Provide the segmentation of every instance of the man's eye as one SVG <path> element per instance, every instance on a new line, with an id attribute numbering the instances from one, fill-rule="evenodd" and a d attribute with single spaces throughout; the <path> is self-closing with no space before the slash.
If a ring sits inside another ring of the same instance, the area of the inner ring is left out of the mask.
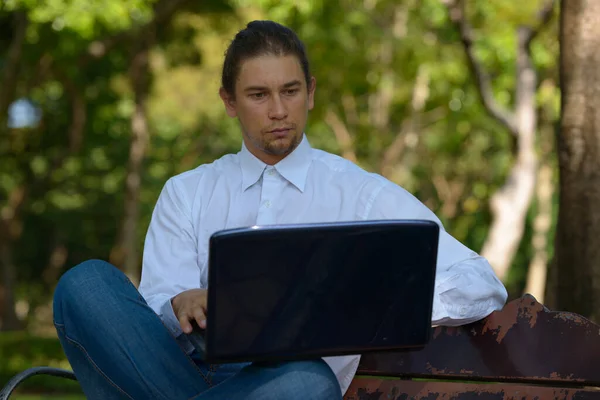
<path id="1" fill-rule="evenodd" d="M 298 89 L 290 89 L 286 91 L 286 94 L 289 95 L 293 95 L 297 93 L 298 91 Z"/>
<path id="2" fill-rule="evenodd" d="M 258 99 L 263 98 L 265 94 L 263 93 L 254 93 L 249 96 L 256 99 Z"/>

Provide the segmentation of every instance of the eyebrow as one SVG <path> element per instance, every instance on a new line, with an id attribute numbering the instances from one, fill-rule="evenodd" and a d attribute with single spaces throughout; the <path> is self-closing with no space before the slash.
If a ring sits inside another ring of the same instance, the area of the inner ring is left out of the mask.
<path id="1" fill-rule="evenodd" d="M 251 86 L 244 89 L 244 92 L 257 91 L 263 91 L 268 90 L 268 88 L 264 86 Z M 284 90 L 301 84 L 301 81 L 297 80 L 296 80 L 285 83 L 283 86 Z"/>

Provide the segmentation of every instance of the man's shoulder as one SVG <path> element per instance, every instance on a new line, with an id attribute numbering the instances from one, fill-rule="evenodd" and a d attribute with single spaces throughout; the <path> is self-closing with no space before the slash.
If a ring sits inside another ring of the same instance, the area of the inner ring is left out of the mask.
<path id="1" fill-rule="evenodd" d="M 359 180 L 376 184 L 385 184 L 389 181 L 378 173 L 370 172 L 368 171 L 352 161 L 335 154 L 319 149 L 313 149 L 313 160 L 316 161 L 319 166 L 327 170 L 332 174 L 336 175 L 341 178 L 346 177 L 353 180 Z"/>
<path id="2" fill-rule="evenodd" d="M 348 172 L 360 174 L 368 174 L 368 172 L 360 167 L 355 163 L 347 159 L 340 156 L 321 149 L 312 148 L 312 157 L 314 161 L 315 161 L 323 167 L 333 172 Z"/>
<path id="3" fill-rule="evenodd" d="M 169 178 L 169 180 L 174 186 L 191 189 L 192 188 L 196 188 L 200 185 L 206 184 L 210 185 L 215 183 L 218 178 L 223 177 L 236 171 L 236 167 L 239 168 L 239 158 L 237 154 L 226 154 L 212 162 L 201 164 L 194 168 L 177 174 Z"/>

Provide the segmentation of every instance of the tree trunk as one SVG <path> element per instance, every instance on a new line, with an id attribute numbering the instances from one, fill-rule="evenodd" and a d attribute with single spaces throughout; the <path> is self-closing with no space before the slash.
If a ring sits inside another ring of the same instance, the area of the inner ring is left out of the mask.
<path id="1" fill-rule="evenodd" d="M 532 240 L 532 245 L 534 252 L 533 258 L 529 265 L 526 283 L 525 292 L 534 296 L 540 303 L 544 303 L 544 297 L 546 285 L 548 256 L 547 246 L 548 242 L 548 235 L 552 222 L 552 196 L 553 190 L 552 175 L 552 168 L 549 163 L 545 163 L 540 166 L 538 174 L 536 196 L 538 208 L 533 225 L 534 232 Z"/>
<path id="2" fill-rule="evenodd" d="M 505 279 L 522 238 L 524 230 L 525 219 L 533 198 L 536 177 L 535 152 L 531 149 L 521 151 L 504 184 L 491 198 L 490 205 L 493 217 L 487 236 L 480 254 L 489 261 L 497 275 L 501 280 Z"/>
<path id="3" fill-rule="evenodd" d="M 21 323 L 16 314 L 15 307 L 15 295 L 14 291 L 16 284 L 16 270 L 12 256 L 11 246 L 21 234 L 22 227 L 19 222 L 18 217 L 27 193 L 27 188 L 23 185 L 13 190 L 8 197 L 8 201 L 0 210 L 0 262 L 2 286 L 0 293 L 1 309 L 0 307 L 1 327 L 1 331 L 8 331 L 21 329 Z"/>
<path id="4" fill-rule="evenodd" d="M 11 250 L 7 242 L 3 240 L 0 244 L 0 262 L 2 265 L 2 289 L 1 296 L 2 300 L 1 321 L 0 330 L 5 331 L 12 331 L 21 329 L 21 324 L 15 312 L 15 295 L 14 290 L 16 283 L 16 275 L 14 263 L 12 261 L 12 257 Z"/>
<path id="5" fill-rule="evenodd" d="M 14 19 L 14 28 L 12 36 L 12 40 L 8 50 L 7 56 L 3 66 L 2 78 L 0 81 L 0 123 L 3 129 L 7 118 L 7 110 L 14 98 L 17 85 L 17 77 L 25 40 L 25 36 L 28 23 L 27 15 L 25 11 L 17 11 L 13 13 Z"/>
<path id="6" fill-rule="evenodd" d="M 152 37 L 146 37 L 133 58 L 130 70 L 130 80 L 134 94 L 135 108 L 131 120 L 131 138 L 125 186 L 125 192 L 124 215 L 118 241 L 111 254 L 110 262 L 121 268 L 134 284 L 139 283 L 140 275 L 140 259 L 137 233 L 139 214 L 139 198 L 141 187 L 141 179 L 143 163 L 149 140 L 149 136 L 146 106 L 149 88 L 150 73 L 149 64 L 149 54 L 151 47 Z"/>
<path id="7" fill-rule="evenodd" d="M 555 279 L 551 283 L 556 303 L 549 306 L 557 309 L 575 312 L 596 321 L 600 320 L 600 115 L 600 51 L 600 25 L 596 17 L 600 14 L 600 1 L 592 0 L 561 1 L 560 42 L 561 129 L 558 139 L 560 189 L 559 194 L 559 212 L 555 245 Z"/>
<path id="8" fill-rule="evenodd" d="M 52 248 L 46 265 L 42 272 L 40 280 L 44 285 L 44 292 L 51 295 L 66 265 L 69 254 L 69 250 L 58 228 L 56 228 L 49 239 L 52 243 Z M 30 296 L 27 300 L 28 304 L 27 323 L 27 331 L 36 334 L 43 334 L 53 330 L 53 319 L 52 300 L 48 301 L 48 297 L 44 296 Z"/>
<path id="9" fill-rule="evenodd" d="M 15 298 L 14 289 L 16 285 L 16 273 L 11 250 L 15 237 L 20 235 L 17 219 L 26 191 L 24 187 L 18 187 L 9 194 L 7 203 L 0 208 L 0 268 L 1 272 L 0 305 L 1 330 L 16 330 L 21 328 L 21 324 L 15 312 Z M 14 100 L 17 84 L 17 78 L 23 50 L 28 19 L 25 11 L 17 11 L 13 13 L 14 26 L 12 40 L 9 46 L 0 82 L 0 131 L 5 128 L 8 117 L 8 108 Z"/>
<path id="10" fill-rule="evenodd" d="M 527 40 L 527 32 L 521 28 L 518 35 L 517 62 L 516 104 L 515 115 L 517 142 L 517 153 L 516 160 L 503 186 L 491 198 L 491 209 L 493 218 L 488 235 L 481 251 L 482 256 L 488 260 L 501 280 L 506 277 L 523 235 L 526 216 L 532 201 L 535 187 L 537 158 L 535 150 L 535 139 L 537 124 L 535 99 L 536 89 L 536 73 L 533 66 Z"/>
<path id="11" fill-rule="evenodd" d="M 536 93 L 536 73 L 532 60 L 530 44 L 539 32 L 552 18 L 555 0 L 547 0 L 539 11 L 535 27 L 522 26 L 518 30 L 516 70 L 515 105 L 514 111 L 506 109 L 494 96 L 491 77 L 476 56 L 474 49 L 474 32 L 466 17 L 465 8 L 465 0 L 440 0 L 447 6 L 450 18 L 459 33 L 470 69 L 474 77 L 482 103 L 489 115 L 505 126 L 517 140 L 516 159 L 503 186 L 492 196 L 490 204 L 493 218 L 488 235 L 481 251 L 482 256 L 488 259 L 499 278 L 503 280 L 506 276 L 523 235 L 526 216 L 533 197 L 536 175 L 536 165 L 535 138 L 537 126 L 535 97 Z"/>

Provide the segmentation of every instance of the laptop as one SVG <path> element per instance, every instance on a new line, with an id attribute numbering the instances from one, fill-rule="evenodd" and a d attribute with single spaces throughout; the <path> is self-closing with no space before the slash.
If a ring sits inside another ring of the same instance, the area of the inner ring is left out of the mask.
<path id="1" fill-rule="evenodd" d="M 438 224 L 424 220 L 379 220 L 370 221 L 258 226 L 218 231 L 211 236 L 209 243 L 207 326 L 204 332 L 197 326 L 189 338 L 208 363 L 296 360 L 383 351 L 421 348 L 429 341 L 439 233 Z"/>

